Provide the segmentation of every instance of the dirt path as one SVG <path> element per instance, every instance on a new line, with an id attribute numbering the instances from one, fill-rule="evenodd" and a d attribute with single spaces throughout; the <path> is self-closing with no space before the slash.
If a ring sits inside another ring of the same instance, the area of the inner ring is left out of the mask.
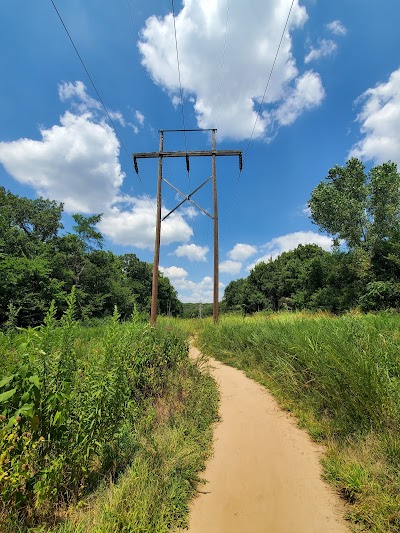
<path id="1" fill-rule="evenodd" d="M 200 494 L 194 501 L 191 509 L 189 533 L 345 533 L 349 531 L 341 517 L 343 509 L 339 499 L 321 479 L 321 468 L 319 461 L 321 454 L 319 447 L 312 443 L 306 433 L 298 429 L 289 415 L 280 409 L 272 396 L 262 387 L 245 376 L 242 372 L 211 359 L 212 373 L 219 385 L 221 394 L 220 413 L 222 421 L 216 427 L 214 435 L 214 456 L 208 463 L 204 476 L 208 483 L 199 487 Z M 196 358 L 200 354 L 196 348 L 191 348 L 191 356 Z"/>

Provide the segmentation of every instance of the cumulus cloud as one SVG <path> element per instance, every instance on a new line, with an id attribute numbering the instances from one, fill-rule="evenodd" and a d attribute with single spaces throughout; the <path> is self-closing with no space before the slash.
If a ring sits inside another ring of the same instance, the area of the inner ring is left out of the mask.
<path id="1" fill-rule="evenodd" d="M 186 257 L 189 261 L 194 262 L 194 261 L 201 262 L 206 262 L 207 260 L 206 256 L 209 250 L 208 246 L 201 246 L 194 244 L 187 244 L 179 246 L 174 253 L 177 257 Z"/>
<path id="2" fill-rule="evenodd" d="M 98 228 L 116 244 L 135 246 L 142 248 L 153 248 L 155 232 L 155 202 L 148 198 L 121 197 L 121 189 L 125 176 L 121 169 L 119 158 L 120 145 L 114 131 L 105 121 L 101 105 L 88 94 L 85 86 L 81 81 L 73 82 L 66 82 L 58 86 L 60 99 L 65 102 L 69 102 L 74 111 L 66 111 L 60 119 L 60 124 L 40 129 L 42 140 L 22 139 L 10 142 L 0 142 L 0 161 L 10 175 L 20 183 L 31 186 L 38 195 L 62 202 L 69 213 L 104 213 Z M 186 221 L 182 214 L 174 213 L 162 225 L 161 244 L 169 244 L 173 242 L 188 242 L 193 235 L 193 231 Z M 115 120 L 124 121 L 122 114 L 111 112 Z M 170 211 L 163 206 L 163 215 Z"/>
<path id="3" fill-rule="evenodd" d="M 220 272 L 224 273 L 235 274 L 239 273 L 242 267 L 242 263 L 241 262 L 230 260 L 228 260 L 221 263 L 220 262 L 219 268 Z"/>
<path id="4" fill-rule="evenodd" d="M 285 100 L 271 116 L 281 125 L 290 125 L 298 118 L 303 111 L 320 105 L 325 96 L 325 92 L 319 75 L 312 71 L 308 71 L 302 76 L 297 79 L 295 85 L 292 89 L 288 91 L 287 97 Z"/>
<path id="5" fill-rule="evenodd" d="M 181 210 L 184 214 L 186 216 L 190 219 L 193 219 L 199 215 L 199 211 L 193 206 L 187 206 L 189 207 L 185 207 L 181 208 Z M 179 202 L 181 199 L 179 196 L 178 198 Z"/>
<path id="6" fill-rule="evenodd" d="M 273 239 L 263 246 L 263 248 L 266 253 L 246 268 L 249 270 L 253 269 L 256 264 L 260 262 L 266 262 L 279 256 L 284 252 L 292 250 L 301 244 L 315 244 L 326 250 L 330 250 L 333 244 L 333 239 L 311 231 L 301 231 L 299 232 L 295 232 L 278 237 Z"/>
<path id="7" fill-rule="evenodd" d="M 152 249 L 154 245 L 155 233 L 155 201 L 147 197 L 137 198 L 127 198 L 105 211 L 101 221 L 98 225 L 100 231 L 105 235 L 115 244 L 126 246 L 134 246 L 144 249 Z M 174 213 L 162 223 L 161 240 L 161 244 L 166 245 L 176 242 L 188 242 L 193 235 L 193 230 L 179 213 Z M 169 210 L 164 207 L 162 209 L 162 215 L 168 214 Z M 125 204 L 129 204 L 129 209 L 123 208 Z"/>
<path id="8" fill-rule="evenodd" d="M 243 261 L 247 259 L 256 253 L 257 253 L 257 247 L 248 244 L 237 243 L 232 250 L 227 253 L 228 257 L 234 261 Z"/>
<path id="9" fill-rule="evenodd" d="M 87 92 L 86 86 L 83 82 L 79 80 L 75 82 L 64 82 L 58 85 L 58 91 L 61 102 L 67 102 L 72 101 L 73 106 L 78 108 L 79 112 L 86 112 L 89 110 L 97 109 L 98 110 L 102 109 L 101 103 L 95 99 L 90 96 Z"/>
<path id="10" fill-rule="evenodd" d="M 99 123 L 94 121 L 90 112 L 79 115 L 67 111 L 60 119 L 60 125 L 55 125 L 47 129 L 40 129 L 42 140 L 21 139 L 11 142 L 0 142 L 0 160 L 9 174 L 20 183 L 32 186 L 39 195 L 64 202 L 66 211 L 87 213 L 100 212 L 113 203 L 125 176 L 119 162 L 119 143 L 113 130 L 103 120 Z"/>
<path id="11" fill-rule="evenodd" d="M 175 266 L 167 267 L 162 267 L 160 266 L 159 270 L 166 276 L 170 279 L 172 283 L 173 283 L 178 280 L 183 280 L 188 277 L 188 272 L 184 269 L 180 267 Z"/>
<path id="12" fill-rule="evenodd" d="M 187 278 L 189 274 L 185 269 L 175 266 L 169 267 L 160 267 L 160 271 L 169 278 L 172 284 L 177 291 L 179 300 L 183 302 L 189 302 L 193 303 L 204 302 L 213 302 L 213 279 L 208 276 L 204 277 L 200 282 L 195 282 Z M 225 284 L 219 282 L 219 298 L 222 299 L 223 291 Z"/>
<path id="13" fill-rule="evenodd" d="M 323 39 L 319 40 L 317 49 L 311 46 L 310 51 L 305 57 L 304 62 L 307 64 L 312 61 L 318 60 L 319 58 L 328 56 L 334 53 L 337 49 L 337 45 L 334 41 L 330 40 Z"/>
<path id="14" fill-rule="evenodd" d="M 266 85 L 269 70 L 272 65 L 291 2 L 290 0 L 253 0 L 251 8 L 244 2 L 234 2 L 229 5 L 229 25 L 226 25 L 228 0 L 216 0 L 212 2 L 196 2 L 192 0 L 184 0 L 182 9 L 175 18 L 179 51 L 181 81 L 185 95 L 193 105 L 199 127 L 205 128 L 218 127 L 220 137 L 239 139 L 249 138 L 257 118 L 257 113 Z M 295 116 L 312 107 L 309 96 L 300 94 L 301 90 L 309 91 L 307 84 L 298 82 L 302 77 L 298 71 L 292 51 L 291 31 L 303 26 L 308 17 L 306 9 L 295 0 L 261 114 L 254 129 L 254 137 L 272 138 L 273 129 L 290 122 L 271 121 L 270 111 L 278 106 L 285 106 L 287 98 L 293 99 L 293 91 L 297 94 L 297 110 Z M 138 44 L 142 57 L 142 63 L 156 83 L 167 90 L 174 105 L 180 102 L 172 12 L 162 18 L 154 16 L 147 19 Z M 319 105 L 321 98 L 317 98 L 314 105 Z M 314 73 L 314 80 L 320 80 Z"/>
<path id="15" fill-rule="evenodd" d="M 335 20 L 327 24 L 327 28 L 334 34 L 340 36 L 346 35 L 348 30 L 347 29 L 340 20 Z"/>
<path id="16" fill-rule="evenodd" d="M 360 130 L 363 137 L 358 143 L 353 146 L 348 157 L 357 157 L 366 160 L 371 160 L 378 164 L 390 160 L 400 164 L 400 68 L 392 72 L 387 82 L 383 82 L 374 87 L 367 90 L 360 96 L 356 102 L 358 104 L 362 104 L 361 110 L 356 119 L 360 126 Z"/>
<path id="17" fill-rule="evenodd" d="M 202 302 L 204 303 L 213 301 L 213 278 L 207 276 L 197 283 L 187 279 L 176 279 L 170 280 L 177 291 L 179 300 L 186 303 L 195 303 Z M 219 284 L 219 299 L 222 299 L 223 293 L 225 286 L 221 281 Z"/>

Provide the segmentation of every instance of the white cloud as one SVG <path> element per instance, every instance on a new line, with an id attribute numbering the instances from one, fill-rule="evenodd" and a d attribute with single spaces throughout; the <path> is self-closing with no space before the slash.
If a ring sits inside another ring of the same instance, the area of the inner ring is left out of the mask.
<path id="1" fill-rule="evenodd" d="M 79 80 L 75 82 L 64 82 L 58 85 L 58 91 L 61 102 L 67 102 L 71 100 L 74 107 L 78 108 L 79 112 L 83 113 L 94 109 L 98 110 L 102 109 L 101 103 L 88 95 L 85 84 Z"/>
<path id="2" fill-rule="evenodd" d="M 229 7 L 229 24 L 226 32 L 227 0 L 196 2 L 192 0 L 184 0 L 182 9 L 175 18 L 179 51 L 181 80 L 184 93 L 189 102 L 193 101 L 193 105 L 199 127 L 208 128 L 217 126 L 220 138 L 249 139 L 257 117 L 257 113 L 267 82 L 269 70 L 272 65 L 292 0 L 254 0 L 250 9 L 246 2 L 232 2 Z M 162 18 L 154 16 L 147 19 L 138 44 L 142 57 L 142 62 L 155 82 L 167 90 L 175 107 L 179 102 L 179 85 L 172 13 Z M 271 137 L 275 131 L 270 130 L 284 124 L 276 121 L 271 122 L 271 106 L 284 106 L 287 98 L 293 98 L 293 91 L 299 91 L 299 76 L 292 50 L 292 42 L 290 32 L 303 26 L 308 17 L 305 7 L 295 0 L 286 32 L 284 36 L 264 105 L 254 131 L 254 137 Z M 296 117 L 304 110 L 313 107 L 307 98 L 298 98 Z M 321 99 L 317 99 L 314 105 L 319 105 Z M 306 104 L 304 108 L 299 107 L 302 102 Z"/>
<path id="3" fill-rule="evenodd" d="M 189 206 L 187 207 L 181 208 L 181 212 L 190 219 L 192 219 L 198 216 L 199 215 L 199 211 L 193 206 Z M 179 202 L 181 199 L 181 198 L 179 195 L 178 198 Z"/>
<path id="4" fill-rule="evenodd" d="M 135 117 L 139 124 L 142 125 L 144 124 L 145 117 L 144 116 L 139 110 L 136 110 L 135 113 Z"/>
<path id="5" fill-rule="evenodd" d="M 64 101 L 69 101 L 75 111 L 66 111 L 60 119 L 60 124 L 40 131 L 42 140 L 22 139 L 11 142 L 0 142 L 0 161 L 10 175 L 20 183 L 31 186 L 38 195 L 64 203 L 66 212 L 97 213 L 104 213 L 98 229 L 114 243 L 151 249 L 154 245 L 155 225 L 155 202 L 148 198 L 121 197 L 121 189 L 125 175 L 122 171 L 119 160 L 119 142 L 112 128 L 107 124 L 100 112 L 101 106 L 87 94 L 85 85 L 81 82 L 59 84 L 59 96 Z M 188 242 L 193 235 L 193 231 L 181 214 L 175 213 L 162 223 L 161 243 L 168 244 L 175 242 Z M 122 115 L 117 112 L 112 112 L 115 120 L 124 121 Z M 169 210 L 163 207 L 163 215 L 167 214 Z M 73 105 L 74 98 L 79 104 Z"/>
<path id="6" fill-rule="evenodd" d="M 155 201 L 143 196 L 143 198 L 124 198 L 121 204 L 115 205 L 105 212 L 101 221 L 98 226 L 101 232 L 105 235 L 115 244 L 127 246 L 135 246 L 139 248 L 152 249 L 154 245 L 155 235 L 155 223 L 156 219 L 155 210 Z M 181 215 L 174 213 L 162 223 L 161 240 L 161 244 L 166 245 L 175 242 L 188 242 L 193 235 L 193 231 Z M 120 205 L 124 203 L 129 203 L 131 208 L 122 210 Z M 162 214 L 166 214 L 169 210 L 163 207 Z"/>
<path id="7" fill-rule="evenodd" d="M 310 109 L 320 105 L 325 96 L 325 92 L 319 75 L 312 71 L 308 71 L 302 76 L 296 79 L 295 87 L 288 91 L 287 98 L 272 115 L 277 122 L 281 125 L 290 125 L 296 120 L 305 109 Z"/>
<path id="8" fill-rule="evenodd" d="M 308 204 L 305 204 L 305 205 L 302 210 L 302 213 L 308 217 L 312 216 L 311 215 L 311 209 Z"/>
<path id="9" fill-rule="evenodd" d="M 97 123 L 89 112 L 79 115 L 67 111 L 60 119 L 60 125 L 55 125 L 49 128 L 40 130 L 42 140 L 21 139 L 11 142 L 0 142 L 0 161 L 11 176 L 21 183 L 32 186 L 37 193 L 45 197 L 64 202 L 66 211 L 88 213 L 101 212 L 113 203 L 125 176 L 119 162 L 119 143 L 113 130 L 103 121 Z"/>
<path id="10" fill-rule="evenodd" d="M 327 27 L 333 34 L 338 35 L 346 35 L 348 30 L 347 29 L 340 20 L 335 20 L 327 24 Z"/>
<path id="11" fill-rule="evenodd" d="M 117 111 L 109 111 L 109 115 L 112 120 L 117 122 L 123 127 L 124 127 L 128 124 L 127 123 L 125 119 L 121 112 Z"/>
<path id="12" fill-rule="evenodd" d="M 256 253 L 257 253 L 257 247 L 247 244 L 237 243 L 232 250 L 230 250 L 227 254 L 229 258 L 235 261 L 243 261 L 247 259 Z"/>
<path id="13" fill-rule="evenodd" d="M 242 263 L 237 261 L 229 260 L 228 260 L 221 263 L 220 262 L 219 268 L 220 272 L 232 274 L 236 274 L 239 273 L 242 267 Z"/>
<path id="14" fill-rule="evenodd" d="M 197 283 L 187 279 L 181 279 L 179 280 L 175 279 L 171 281 L 178 293 L 178 297 L 180 301 L 194 303 L 201 302 L 205 303 L 213 301 L 213 278 L 207 276 Z M 225 285 L 221 281 L 219 284 L 219 298 L 221 301 Z"/>
<path id="15" fill-rule="evenodd" d="M 358 115 L 356 120 L 361 124 L 360 128 L 363 138 L 356 144 L 352 148 L 348 157 L 356 157 L 367 160 L 371 160 L 378 164 L 390 160 L 400 165 L 400 69 L 391 73 L 388 81 L 380 83 L 375 87 L 369 89 L 362 94 L 356 102 L 363 103 L 361 111 Z"/>
<path id="16" fill-rule="evenodd" d="M 175 266 L 167 267 L 161 267 L 160 265 L 159 269 L 162 273 L 170 279 L 172 283 L 176 282 L 178 280 L 183 280 L 188 277 L 188 272 L 184 269 L 180 267 Z"/>
<path id="17" fill-rule="evenodd" d="M 208 246 L 201 246 L 194 244 L 186 244 L 180 246 L 175 250 L 174 255 L 181 257 L 185 257 L 191 261 L 206 262 L 207 260 L 206 256 L 209 250 Z"/>
<path id="18" fill-rule="evenodd" d="M 257 259 L 257 261 L 247 267 L 247 270 L 251 270 L 258 262 L 268 262 L 271 258 L 275 259 L 284 252 L 292 250 L 301 244 L 315 244 L 327 251 L 331 249 L 333 242 L 332 238 L 310 231 L 295 232 L 278 237 L 271 240 L 263 247 L 266 252 L 263 256 Z"/>
<path id="19" fill-rule="evenodd" d="M 334 41 L 330 40 L 323 39 L 319 40 L 317 49 L 311 46 L 310 52 L 305 56 L 304 62 L 307 64 L 312 61 L 318 60 L 319 58 L 328 56 L 334 53 L 337 49 L 337 45 Z"/>

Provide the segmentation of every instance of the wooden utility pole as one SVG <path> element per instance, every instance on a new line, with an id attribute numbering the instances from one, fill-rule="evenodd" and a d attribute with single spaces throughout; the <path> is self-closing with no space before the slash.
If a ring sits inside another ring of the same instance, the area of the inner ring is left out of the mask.
<path id="1" fill-rule="evenodd" d="M 212 130 L 212 148 L 213 152 L 212 159 L 212 178 L 213 200 L 213 209 L 214 231 L 214 279 L 213 302 L 213 315 L 214 323 L 218 323 L 219 313 L 219 253 L 218 230 L 218 203 L 217 194 L 216 171 L 216 141 L 215 130 Z"/>
<path id="2" fill-rule="evenodd" d="M 159 152 L 154 152 L 134 153 L 133 158 L 135 170 L 138 173 L 137 159 L 144 158 L 158 158 L 157 204 L 155 246 L 153 268 L 151 310 L 150 321 L 152 325 L 156 325 L 157 315 L 158 285 L 158 276 L 160 249 L 161 227 L 161 223 L 183 204 L 187 201 L 191 203 L 198 209 L 211 218 L 214 222 L 214 278 L 213 301 L 213 314 L 214 322 L 217 323 L 219 316 L 218 294 L 219 284 L 219 275 L 218 228 L 218 202 L 217 193 L 216 160 L 218 156 L 239 156 L 239 168 L 242 169 L 242 151 L 236 150 L 216 150 L 216 129 L 197 129 L 195 130 L 159 130 Z M 187 170 L 189 171 L 189 157 L 203 157 L 205 156 L 212 158 L 212 175 L 208 178 L 188 195 L 185 194 L 162 176 L 162 162 L 165 157 L 186 157 Z M 212 150 L 196 151 L 176 151 L 172 152 L 163 150 L 164 137 L 164 132 L 188 132 L 198 131 L 202 132 L 211 131 L 212 137 Z M 162 196 L 162 182 L 165 182 L 183 197 L 183 200 L 172 209 L 168 214 L 161 218 Z M 213 216 L 192 200 L 192 196 L 204 186 L 212 179 L 213 203 Z"/>
<path id="3" fill-rule="evenodd" d="M 162 156 L 160 155 L 158 159 L 158 172 L 157 191 L 156 228 L 154 255 L 152 279 L 152 290 L 151 313 L 150 321 L 153 325 L 156 323 L 158 302 L 158 281 L 159 263 L 160 249 L 161 227 L 162 197 Z M 163 131 L 159 131 L 159 152 L 163 153 Z"/>

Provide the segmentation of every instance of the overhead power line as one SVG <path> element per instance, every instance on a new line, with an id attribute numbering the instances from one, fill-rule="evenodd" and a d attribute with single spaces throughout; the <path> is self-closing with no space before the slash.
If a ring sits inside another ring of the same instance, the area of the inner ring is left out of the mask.
<path id="1" fill-rule="evenodd" d="M 174 0 L 171 0 L 172 8 L 173 19 L 174 31 L 175 41 L 176 55 L 177 63 L 178 75 L 180 90 L 180 94 L 181 106 L 182 116 L 183 130 L 186 130 L 184 110 L 183 93 L 181 78 L 180 64 L 178 46 L 175 15 Z M 185 143 L 186 141 L 186 131 L 185 133 Z"/>
<path id="2" fill-rule="evenodd" d="M 55 4 L 54 0 L 50 0 L 68 37 L 83 67 L 91 84 L 104 111 L 107 116 L 116 136 L 127 155 L 131 160 L 131 155 L 127 149 L 120 136 L 107 108 L 104 103 L 98 90 L 76 46 L 60 13 Z M 140 176 L 138 174 L 138 178 L 143 186 L 143 183 Z"/>
<path id="3" fill-rule="evenodd" d="M 230 0 L 228 0 L 226 14 L 226 16 L 224 42 L 222 57 L 221 64 L 221 76 L 219 88 L 218 102 L 217 113 L 216 126 L 218 129 L 219 119 L 220 107 L 222 96 L 222 90 L 224 78 L 225 70 L 225 60 L 227 43 L 228 27 L 229 18 L 230 10 Z"/>
<path id="4" fill-rule="evenodd" d="M 275 56 L 269 75 L 267 83 L 264 91 L 263 96 L 258 108 L 257 113 L 256 119 L 252 131 L 251 136 L 249 140 L 247 145 L 246 152 L 249 146 L 249 145 L 252 140 L 257 123 L 261 113 L 261 109 L 264 103 L 266 94 L 269 86 L 272 75 L 279 53 L 281 46 L 286 30 L 291 13 L 295 0 L 292 0 L 291 4 L 286 20 L 281 36 L 277 50 Z"/>
<path id="5" fill-rule="evenodd" d="M 262 99 L 258 107 L 256 119 L 253 126 L 251 135 L 246 147 L 243 153 L 243 158 L 247 154 L 251 141 L 252 141 L 256 126 L 261 113 L 261 109 L 264 103 L 271 79 L 276 63 L 282 43 L 287 27 L 293 7 L 295 0 L 292 0 L 282 33 L 280 39 L 274 59 L 265 88 Z M 235 187 L 231 206 L 231 210 L 227 218 L 228 222 L 232 215 L 235 205 L 236 198 L 239 187 L 240 177 L 241 177 L 242 169 L 240 169 L 237 178 L 236 186 Z"/>
<path id="6" fill-rule="evenodd" d="M 182 116 L 182 121 L 184 133 L 185 147 L 187 153 L 188 151 L 187 139 L 186 132 L 185 115 L 184 111 L 183 90 L 181 80 L 181 75 L 178 45 L 176 26 L 176 20 L 175 13 L 174 0 L 171 0 L 173 20 L 174 30 L 175 43 L 177 66 L 178 72 L 178 76 L 180 91 L 181 108 Z M 188 174 L 189 188 L 190 186 L 190 173 L 189 160 L 186 156 L 187 176 Z"/>

